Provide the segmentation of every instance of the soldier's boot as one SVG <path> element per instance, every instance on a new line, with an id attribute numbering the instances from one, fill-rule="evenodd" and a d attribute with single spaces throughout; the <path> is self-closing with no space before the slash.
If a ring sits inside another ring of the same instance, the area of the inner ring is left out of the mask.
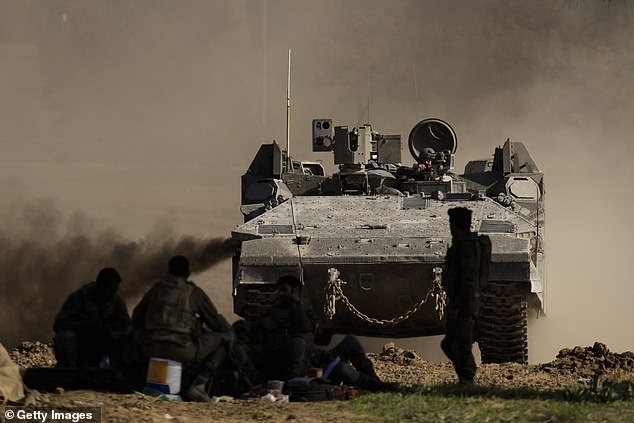
<path id="1" fill-rule="evenodd" d="M 212 400 L 209 396 L 207 390 L 207 386 L 210 385 L 210 377 L 203 375 L 198 375 L 191 384 L 185 393 L 185 398 L 192 401 L 201 402 L 211 402 Z"/>
<path id="2" fill-rule="evenodd" d="M 367 356 L 363 347 L 357 337 L 352 335 L 346 335 L 336 348 L 338 350 L 337 353 L 344 361 L 348 361 L 360 372 L 374 379 L 380 379 L 376 373 L 373 365 Z"/>
<path id="3" fill-rule="evenodd" d="M 365 374 L 360 373 L 358 379 L 357 385 L 362 389 L 372 392 L 401 392 L 401 385 L 397 382 L 384 382 L 377 378 L 369 376 Z"/>
<path id="4" fill-rule="evenodd" d="M 353 358 L 352 363 L 357 370 L 362 373 L 373 379 L 379 380 L 380 379 L 376 372 L 372 363 L 365 354 L 360 354 Z"/>

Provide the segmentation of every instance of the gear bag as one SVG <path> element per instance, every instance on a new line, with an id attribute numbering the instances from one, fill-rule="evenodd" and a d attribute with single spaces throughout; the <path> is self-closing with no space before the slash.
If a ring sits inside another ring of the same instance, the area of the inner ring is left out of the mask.
<path id="1" fill-rule="evenodd" d="M 336 385 L 332 385 L 329 380 L 320 378 L 298 377 L 289 380 L 286 385 L 289 393 L 290 402 L 311 402 L 343 399 L 343 394 L 341 388 Z"/>

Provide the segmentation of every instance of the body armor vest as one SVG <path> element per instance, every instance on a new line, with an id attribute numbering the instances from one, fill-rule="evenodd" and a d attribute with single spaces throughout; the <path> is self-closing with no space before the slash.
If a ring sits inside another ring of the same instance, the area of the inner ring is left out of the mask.
<path id="1" fill-rule="evenodd" d="M 161 280 L 155 284 L 152 290 L 152 296 L 149 301 L 147 313 L 145 319 L 145 329 L 151 332 L 151 339 L 154 341 L 169 341 L 181 344 L 191 341 L 191 335 L 195 328 L 196 324 L 196 319 L 190 305 L 190 299 L 193 289 L 192 284 L 175 283 L 168 280 Z"/>

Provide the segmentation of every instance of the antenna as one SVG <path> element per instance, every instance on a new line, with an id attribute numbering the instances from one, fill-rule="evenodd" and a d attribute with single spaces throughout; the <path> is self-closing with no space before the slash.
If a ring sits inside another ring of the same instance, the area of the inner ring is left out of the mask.
<path id="1" fill-rule="evenodd" d="M 287 89 L 287 95 L 286 128 L 286 140 L 287 162 L 287 171 L 293 171 L 292 162 L 290 154 L 290 106 L 291 96 L 290 92 L 291 86 L 291 50 L 289 47 L 288 52 L 288 66 Z"/>
<path id="2" fill-rule="evenodd" d="M 267 0 L 264 0 L 262 22 L 262 38 L 263 42 L 262 47 L 262 78 L 261 87 L 262 91 L 261 118 L 262 120 L 261 125 L 262 133 L 265 133 L 267 122 L 267 70 L 268 48 L 268 5 Z"/>
<path id="3" fill-rule="evenodd" d="M 420 118 L 422 119 L 422 113 L 419 98 L 418 86 L 417 81 L 415 64 L 413 62 L 412 65 L 412 70 L 414 83 L 416 98 L 417 106 Z"/>

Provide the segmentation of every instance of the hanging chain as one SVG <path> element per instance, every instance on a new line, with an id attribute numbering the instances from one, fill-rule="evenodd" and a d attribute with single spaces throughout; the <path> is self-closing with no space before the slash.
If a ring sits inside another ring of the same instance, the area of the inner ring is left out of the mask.
<path id="1" fill-rule="evenodd" d="M 440 320 L 442 320 L 445 314 L 446 304 L 447 300 L 445 291 L 442 285 L 442 267 L 436 267 L 433 269 L 434 279 L 432 285 L 430 289 L 431 293 L 435 300 L 435 309 Z"/>
<path id="2" fill-rule="evenodd" d="M 329 280 L 325 290 L 326 294 L 324 310 L 326 317 L 331 321 L 336 313 L 336 302 L 340 299 L 355 316 L 369 323 L 382 326 L 395 325 L 402 321 L 407 319 L 421 308 L 429 299 L 433 297 L 435 301 L 435 309 L 440 321 L 444 317 L 446 304 L 446 294 L 442 286 L 442 267 L 433 267 L 433 279 L 432 286 L 421 300 L 405 313 L 397 317 L 390 319 L 378 319 L 367 315 L 358 310 L 351 302 L 343 292 L 342 285 L 348 284 L 339 278 L 340 272 L 334 268 L 328 269 Z"/>
<path id="3" fill-rule="evenodd" d="M 336 312 L 336 301 L 343 297 L 343 293 L 340 285 L 347 283 L 339 279 L 339 272 L 334 268 L 328 269 L 329 279 L 328 283 L 325 289 L 326 291 L 326 296 L 324 310 L 326 317 L 331 321 Z"/>

